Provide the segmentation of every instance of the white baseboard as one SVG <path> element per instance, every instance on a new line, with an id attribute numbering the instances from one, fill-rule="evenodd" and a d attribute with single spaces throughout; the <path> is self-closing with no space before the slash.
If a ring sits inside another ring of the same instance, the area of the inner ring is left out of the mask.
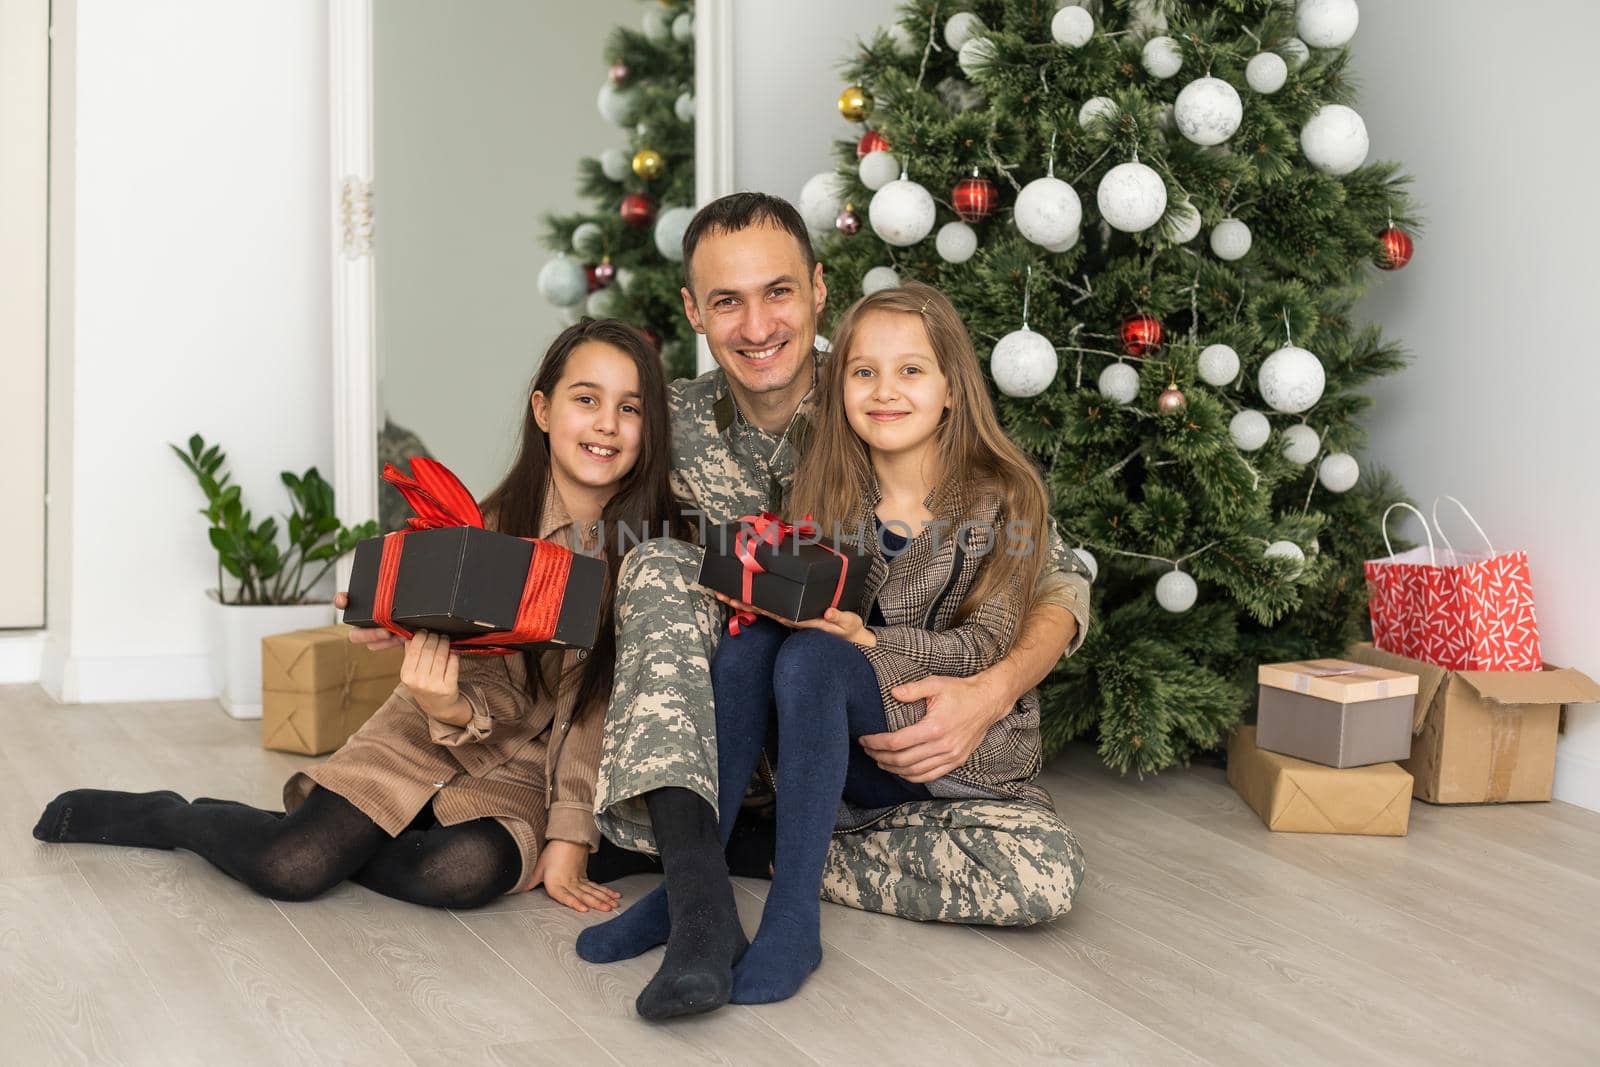
<path id="1" fill-rule="evenodd" d="M 29 684 L 39 682 L 45 641 L 45 632 L 41 630 L 0 632 L 0 684 Z"/>
<path id="2" fill-rule="evenodd" d="M 120 702 L 215 699 L 218 694 L 211 657 L 205 654 L 186 655 L 99 657 L 79 657 L 64 655 L 53 644 L 46 651 L 40 680 L 49 694 L 61 703 L 111 703 Z"/>
<path id="3" fill-rule="evenodd" d="M 1553 793 L 1554 799 L 1600 812 L 1600 760 L 1592 756 L 1566 752 L 1563 746 L 1558 748 Z"/>

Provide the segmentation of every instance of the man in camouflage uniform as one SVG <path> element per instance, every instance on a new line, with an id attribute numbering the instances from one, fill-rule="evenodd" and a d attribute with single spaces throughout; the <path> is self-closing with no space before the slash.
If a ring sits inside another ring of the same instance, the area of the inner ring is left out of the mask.
<path id="1" fill-rule="evenodd" d="M 758 194 L 735 194 L 702 209 L 685 238 L 685 311 L 698 332 L 705 334 L 719 368 L 672 386 L 674 492 L 710 525 L 766 510 L 780 514 L 812 422 L 815 328 L 827 292 L 803 225 L 788 203 Z M 683 542 L 660 538 L 633 549 L 621 570 L 617 604 L 618 656 L 597 794 L 598 819 L 606 836 L 626 849 L 657 851 L 646 799 L 657 790 L 689 789 L 714 810 L 718 801 L 715 717 L 709 665 L 729 614 L 717 599 L 694 585 L 701 550 Z M 935 800 L 910 803 L 841 822 L 827 857 L 822 896 L 835 903 L 921 920 L 1017 925 L 1048 921 L 1068 911 L 1083 876 L 1082 852 L 1072 831 L 1049 808 L 1012 800 Z M 897 699 L 928 702 L 921 722 L 862 742 L 884 768 L 914 781 L 932 781 L 963 764 L 989 726 L 1081 643 L 1088 620 L 1089 588 L 1083 564 L 1051 534 L 1052 558 L 1010 656 L 972 679 L 936 678 L 896 689 Z M 618 951 L 594 953 L 594 935 L 631 922 L 626 913 L 591 932 L 586 959 L 621 958 Z"/>

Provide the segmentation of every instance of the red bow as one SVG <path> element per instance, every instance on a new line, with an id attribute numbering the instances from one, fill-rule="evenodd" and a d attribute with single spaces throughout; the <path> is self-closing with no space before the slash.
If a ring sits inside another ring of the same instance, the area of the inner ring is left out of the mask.
<path id="1" fill-rule="evenodd" d="M 745 515 L 736 520 L 744 527 L 735 537 L 735 554 L 741 562 L 743 569 L 740 600 L 753 604 L 753 577 L 767 570 L 756 559 L 757 547 L 763 544 L 769 545 L 776 552 L 785 537 L 794 534 L 809 537 L 819 536 L 819 529 L 809 513 L 796 524 L 789 524 L 771 512 L 764 511 L 757 515 Z M 822 545 L 825 550 L 839 557 L 841 565 L 837 583 L 829 608 L 836 609 L 844 589 L 849 559 L 833 547 Z M 730 635 L 737 636 L 743 628 L 756 620 L 756 613 L 740 609 L 730 620 L 728 628 Z"/>
<path id="2" fill-rule="evenodd" d="M 384 535 L 373 612 L 374 621 L 407 641 L 414 635 L 392 619 L 393 600 L 405 538 L 410 532 L 459 526 L 484 528 L 482 513 L 469 491 L 444 465 L 422 456 L 409 460 L 414 477 L 408 477 L 392 464 L 386 464 L 381 477 L 401 493 L 417 514 L 407 520 L 408 529 Z M 534 546 L 513 629 L 453 639 L 450 647 L 466 655 L 509 655 L 519 650 L 503 646 L 544 643 L 554 635 L 572 562 L 572 552 L 563 546 L 536 538 L 525 538 Z"/>

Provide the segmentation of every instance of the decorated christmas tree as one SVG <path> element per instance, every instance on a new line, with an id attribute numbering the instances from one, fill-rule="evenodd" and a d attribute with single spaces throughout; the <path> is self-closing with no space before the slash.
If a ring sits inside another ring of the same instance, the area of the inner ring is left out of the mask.
<path id="1" fill-rule="evenodd" d="M 1123 770 L 1154 771 L 1215 747 L 1254 699 L 1257 663 L 1339 654 L 1363 632 L 1366 600 L 1360 561 L 1380 553 L 1379 515 L 1395 493 L 1385 477 L 1360 467 L 1362 384 L 1401 367 L 1403 353 L 1352 314 L 1374 271 L 1405 266 L 1416 221 L 1396 164 L 1371 161 L 1347 65 L 1359 14 L 1355 0 L 1080 0 L 979 0 L 963 3 L 913 2 L 847 62 L 840 111 L 862 127 L 839 147 L 840 169 L 811 178 L 800 199 L 809 225 L 820 234 L 835 314 L 855 295 L 911 277 L 943 287 L 962 312 L 991 376 L 1006 426 L 1045 471 L 1061 532 L 1094 572 L 1095 625 L 1084 647 L 1043 686 L 1047 746 L 1093 735 L 1107 764 Z"/>
<path id="2" fill-rule="evenodd" d="M 602 116 L 625 132 L 625 143 L 579 162 L 580 192 L 595 204 L 587 213 L 546 216 L 546 244 L 557 255 L 542 267 L 539 290 L 551 303 L 570 309 L 572 316 L 617 317 L 639 326 L 657 340 L 671 377 L 692 376 L 694 363 L 693 334 L 684 318 L 680 296 L 682 235 L 694 211 L 694 33 L 692 5 L 688 0 L 643 0 L 641 29 L 616 28 L 604 55 L 607 67 L 596 103 Z"/>

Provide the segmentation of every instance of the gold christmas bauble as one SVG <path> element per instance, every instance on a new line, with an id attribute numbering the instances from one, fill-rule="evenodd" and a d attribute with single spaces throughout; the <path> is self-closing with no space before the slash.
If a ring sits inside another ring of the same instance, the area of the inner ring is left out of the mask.
<path id="1" fill-rule="evenodd" d="M 1157 403 L 1158 411 L 1162 414 L 1180 414 L 1186 409 L 1186 396 L 1173 384 L 1160 394 Z"/>
<path id="2" fill-rule="evenodd" d="M 632 159 L 632 170 L 641 179 L 647 181 L 653 181 L 664 172 L 665 164 L 663 157 L 653 149 L 645 148 L 637 152 Z"/>
<path id="3" fill-rule="evenodd" d="M 849 86 L 843 90 L 838 99 L 838 108 L 841 115 L 846 119 L 853 122 L 862 122 L 871 111 L 873 104 L 872 97 L 861 86 Z"/>

